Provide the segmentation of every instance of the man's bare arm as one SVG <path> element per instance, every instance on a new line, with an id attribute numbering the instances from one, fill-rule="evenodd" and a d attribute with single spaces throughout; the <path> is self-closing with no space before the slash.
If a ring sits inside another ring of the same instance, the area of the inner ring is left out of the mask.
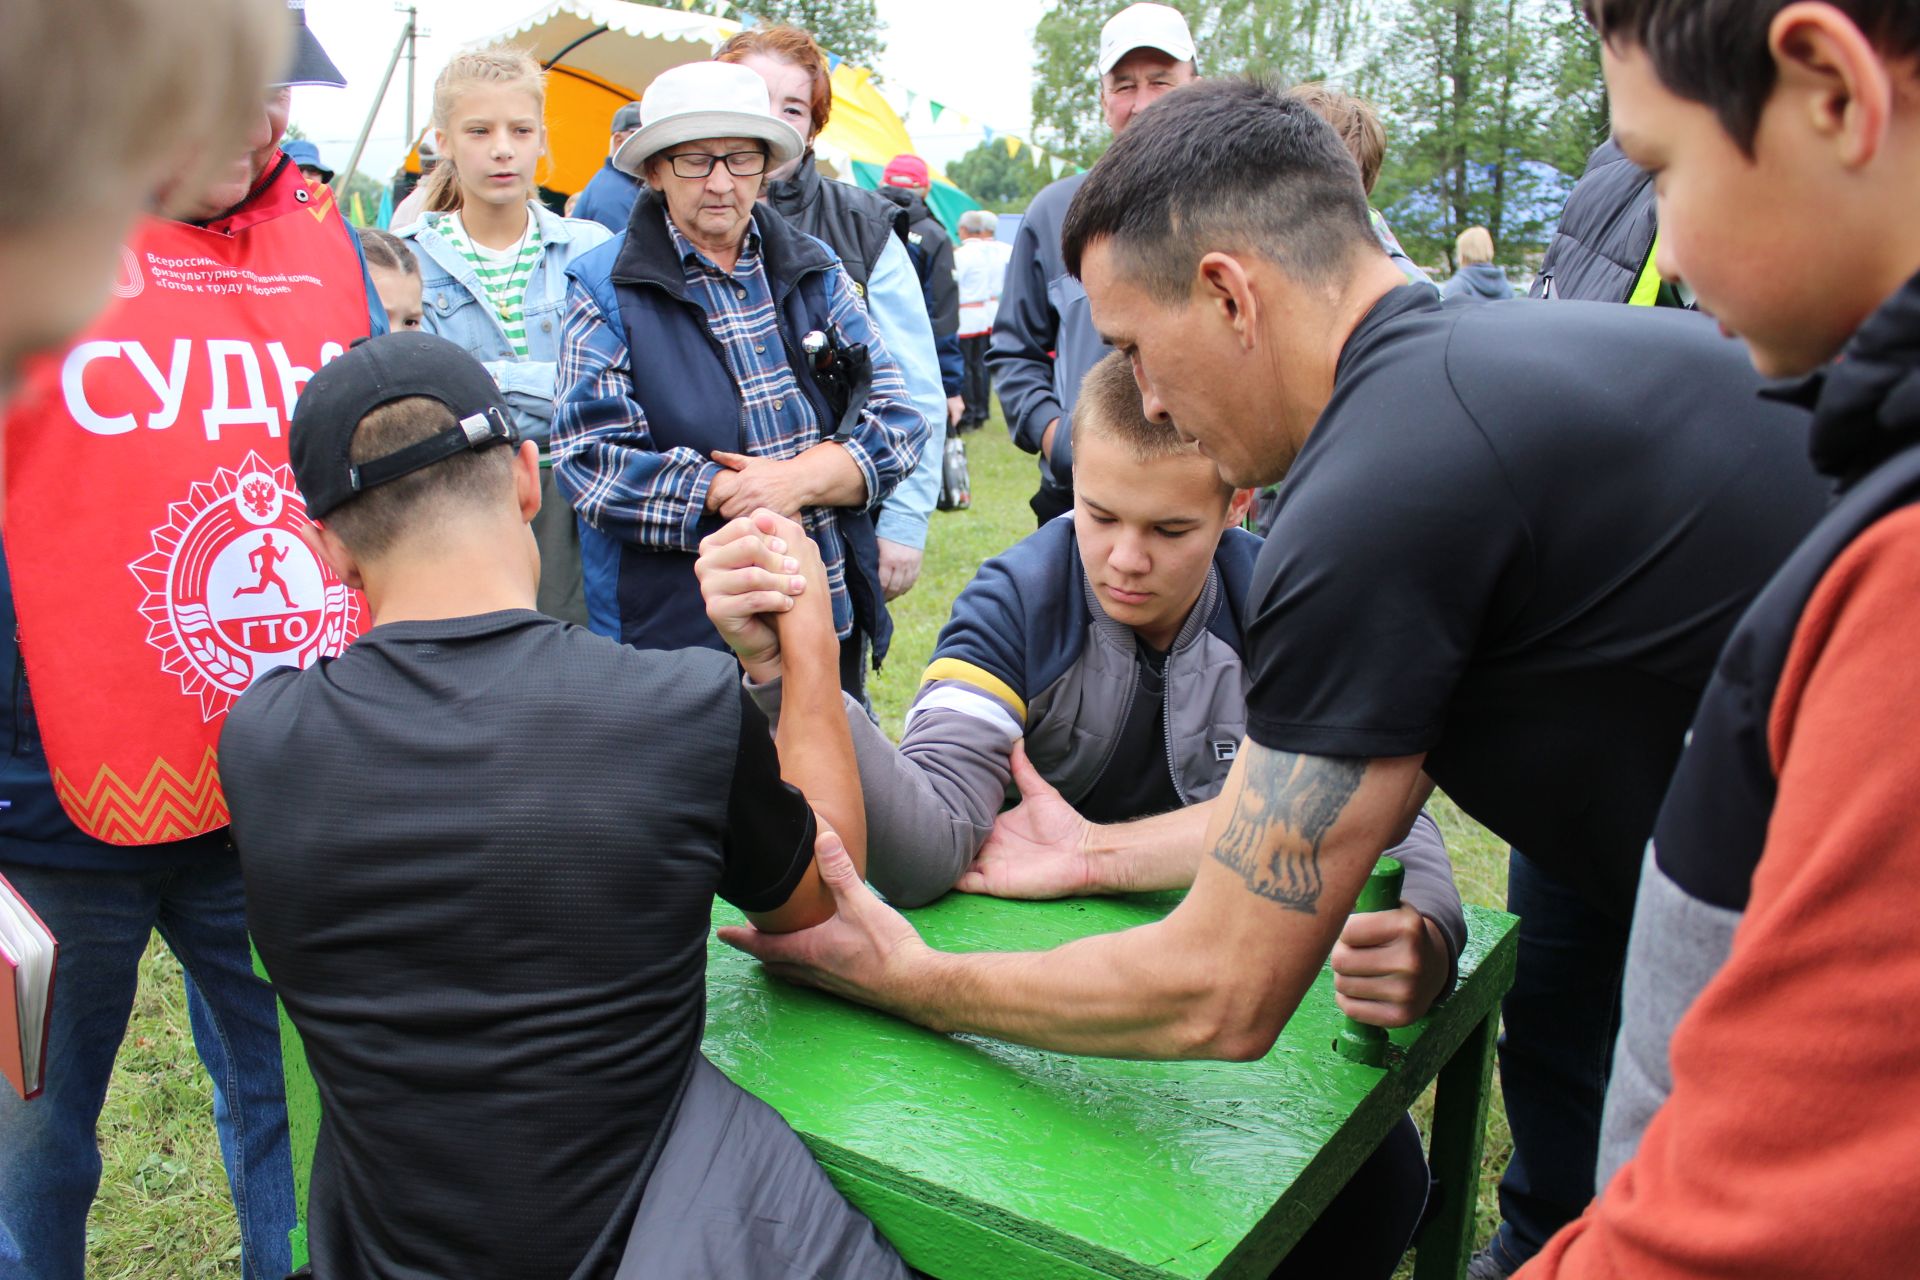
<path id="1" fill-rule="evenodd" d="M 763 958 L 776 972 L 943 1030 L 976 1032 L 1058 1051 L 1140 1058 L 1256 1058 L 1267 1051 L 1324 962 L 1366 876 L 1400 822 L 1420 758 L 1366 761 L 1295 755 L 1248 744 L 1214 808 L 1207 841 L 1212 851 L 1184 902 L 1162 922 L 1083 940 L 1043 953 L 954 955 L 926 948 L 906 921 L 870 895 L 845 859 L 822 852 L 822 872 L 839 908 L 835 918 L 816 929 L 781 937 L 725 929 L 722 938 Z"/>
<path id="2" fill-rule="evenodd" d="M 857 870 L 864 870 L 866 844 L 864 807 L 853 746 L 843 711 L 839 677 L 839 646 L 833 624 L 826 572 L 817 548 L 797 522 L 762 508 L 705 540 L 697 569 L 713 620 L 737 651 L 770 644 L 773 657 L 759 656 L 784 676 L 784 708 L 774 734 L 782 779 L 806 796 L 821 826 L 837 834 Z M 810 865 L 786 902 L 768 912 L 748 913 L 754 926 L 771 934 L 814 927 L 833 913 L 833 899 L 820 879 L 818 865 Z M 751 618 L 732 617 L 727 610 L 752 594 L 728 593 L 727 582 L 747 578 L 763 595 L 782 606 L 778 611 Z M 749 635 L 746 629 L 755 629 L 769 636 Z"/>

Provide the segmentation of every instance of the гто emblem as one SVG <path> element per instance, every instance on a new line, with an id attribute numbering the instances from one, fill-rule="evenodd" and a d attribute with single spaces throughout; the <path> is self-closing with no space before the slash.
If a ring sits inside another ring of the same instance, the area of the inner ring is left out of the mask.
<path id="1" fill-rule="evenodd" d="M 147 641 L 162 653 L 161 669 L 179 676 L 183 695 L 198 697 L 203 720 L 220 716 L 257 677 L 278 666 L 303 666 L 341 651 L 358 606 L 354 595 L 302 542 L 297 531 L 311 524 L 288 465 L 272 466 L 251 452 L 237 468 L 221 468 L 207 481 L 194 483 L 186 499 L 170 505 L 166 524 L 152 531 L 153 551 L 129 566 L 147 592 L 140 611 L 150 622 Z"/>

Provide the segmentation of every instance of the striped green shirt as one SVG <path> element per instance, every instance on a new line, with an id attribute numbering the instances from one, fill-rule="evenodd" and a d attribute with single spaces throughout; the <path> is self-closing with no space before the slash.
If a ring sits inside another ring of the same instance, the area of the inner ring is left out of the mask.
<path id="1" fill-rule="evenodd" d="M 440 228 L 447 239 L 474 268 L 486 296 L 482 300 L 492 307 L 515 354 L 523 359 L 529 355 L 525 329 L 525 291 L 543 249 L 538 221 L 529 209 L 526 231 L 517 245 L 499 251 L 475 244 L 467 233 L 459 214 L 443 221 Z"/>

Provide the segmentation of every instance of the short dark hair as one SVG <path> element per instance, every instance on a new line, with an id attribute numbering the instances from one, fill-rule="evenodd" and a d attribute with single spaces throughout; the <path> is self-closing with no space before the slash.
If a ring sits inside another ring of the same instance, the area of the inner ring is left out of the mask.
<path id="1" fill-rule="evenodd" d="M 1356 249 L 1378 249 L 1357 165 L 1333 129 L 1308 106 L 1260 79 L 1230 78 L 1199 81 L 1172 91 L 1132 122 L 1091 170 L 1069 207 L 1062 231 L 1063 256 L 1068 270 L 1078 277 L 1084 252 L 1091 241 L 1110 236 L 1140 285 L 1159 300 L 1170 302 L 1186 297 L 1201 256 L 1220 249 L 1258 250 L 1302 281 L 1324 282 L 1345 273 Z"/>
<path id="2" fill-rule="evenodd" d="M 462 451 L 409 474 L 367 490 L 327 514 L 325 522 L 357 556 L 373 557 L 385 553 L 403 534 L 437 523 L 453 505 L 500 503 L 510 495 L 510 463 L 515 450 L 497 447 Z M 350 460 L 357 465 L 387 456 L 457 425 L 454 414 L 445 404 L 427 397 L 411 396 L 389 402 L 369 412 L 356 427 L 350 447 Z"/>
<path id="3" fill-rule="evenodd" d="M 1710 107 L 1735 143 L 1750 156 L 1760 119 L 1776 83 L 1776 69 L 1767 38 L 1774 18 L 1792 0 L 1583 0 L 1586 16 L 1606 43 L 1644 49 L 1658 78 L 1674 95 Z M 1920 52 L 1920 6 L 1895 0 L 1825 0 L 1851 20 L 1886 56 L 1903 59 Z"/>

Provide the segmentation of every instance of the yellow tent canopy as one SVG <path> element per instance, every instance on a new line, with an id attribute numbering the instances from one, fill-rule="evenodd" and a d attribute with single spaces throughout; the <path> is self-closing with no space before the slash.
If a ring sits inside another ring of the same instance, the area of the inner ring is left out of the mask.
<path id="1" fill-rule="evenodd" d="M 549 69 L 546 116 L 550 150 L 537 175 L 543 187 L 570 195 L 584 187 L 606 158 L 611 116 L 624 103 L 638 100 L 654 77 L 671 67 L 708 58 L 714 47 L 740 30 L 738 21 L 618 0 L 556 0 L 515 25 L 480 42 L 480 46 L 505 44 L 523 48 Z M 914 151 L 914 144 L 902 121 L 871 82 L 871 71 L 843 61 L 832 71 L 833 105 L 828 124 L 816 141 L 815 152 L 826 171 L 851 179 L 853 161 L 883 165 L 895 155 Z M 404 161 L 409 172 L 420 173 L 419 139 Z"/>

